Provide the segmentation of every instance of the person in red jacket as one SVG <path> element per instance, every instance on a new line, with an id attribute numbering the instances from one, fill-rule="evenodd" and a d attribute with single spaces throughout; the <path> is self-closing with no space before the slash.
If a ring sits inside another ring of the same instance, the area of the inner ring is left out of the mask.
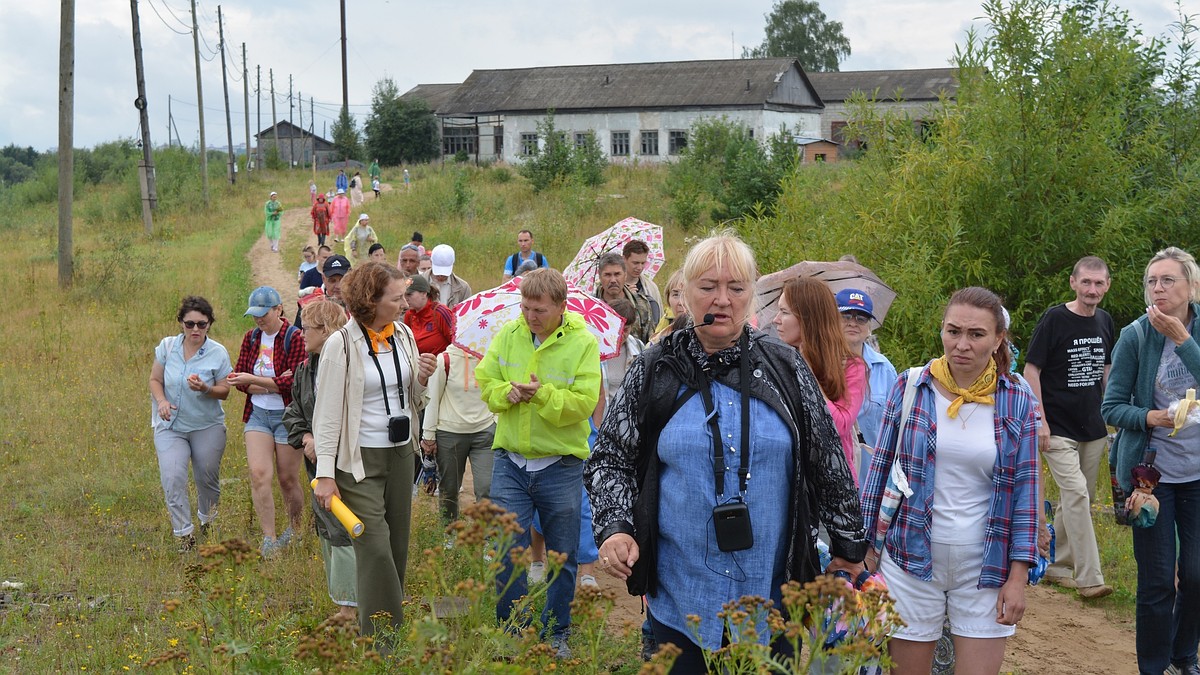
<path id="1" fill-rule="evenodd" d="M 317 237 L 319 246 L 325 246 L 325 239 L 329 234 L 329 227 L 332 217 L 331 206 L 327 203 L 324 194 L 318 194 L 310 211 L 313 224 L 313 232 Z"/>
<path id="2" fill-rule="evenodd" d="M 421 275 L 415 275 L 409 278 L 411 283 L 405 293 L 409 308 L 402 321 L 413 331 L 420 353 L 441 354 L 453 341 L 455 330 L 455 319 L 452 312 L 438 301 L 437 289 L 430 286 L 429 279 Z"/>

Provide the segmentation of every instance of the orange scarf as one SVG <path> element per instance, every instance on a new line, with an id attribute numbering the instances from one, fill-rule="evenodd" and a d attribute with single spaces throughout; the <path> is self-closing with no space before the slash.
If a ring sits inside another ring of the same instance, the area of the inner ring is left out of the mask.
<path id="1" fill-rule="evenodd" d="M 366 330 L 368 338 L 374 346 L 374 351 L 377 353 L 384 351 L 390 351 L 390 346 L 387 340 L 394 335 L 394 323 L 388 323 L 383 330 L 376 332 L 367 327 Z"/>

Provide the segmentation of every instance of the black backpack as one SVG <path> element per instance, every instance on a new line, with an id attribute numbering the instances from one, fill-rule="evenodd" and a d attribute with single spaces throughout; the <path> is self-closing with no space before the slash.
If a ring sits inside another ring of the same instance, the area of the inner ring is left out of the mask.
<path id="1" fill-rule="evenodd" d="M 519 251 L 510 256 L 509 263 L 515 277 L 516 272 L 521 263 L 520 257 L 520 253 Z M 539 268 L 545 266 L 545 257 L 539 252 L 534 251 L 532 259 L 535 261 Z"/>

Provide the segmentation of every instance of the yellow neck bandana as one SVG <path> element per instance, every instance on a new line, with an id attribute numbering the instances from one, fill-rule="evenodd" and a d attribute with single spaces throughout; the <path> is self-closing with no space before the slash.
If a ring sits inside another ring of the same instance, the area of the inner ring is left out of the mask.
<path id="1" fill-rule="evenodd" d="M 390 351 L 390 347 L 387 341 L 389 337 L 393 336 L 394 332 L 394 323 L 388 323 L 383 330 L 376 332 L 366 327 L 367 334 L 373 345 L 376 353 L 383 351 Z"/>
<path id="2" fill-rule="evenodd" d="M 997 390 L 997 367 L 994 359 L 989 359 L 988 365 L 968 389 L 960 388 L 950 371 L 947 357 L 944 355 L 931 362 L 931 375 L 948 390 L 958 396 L 951 403 L 947 412 L 948 416 L 952 419 L 956 418 L 961 407 L 965 403 L 982 403 L 990 405 L 995 404 L 992 395 Z"/>

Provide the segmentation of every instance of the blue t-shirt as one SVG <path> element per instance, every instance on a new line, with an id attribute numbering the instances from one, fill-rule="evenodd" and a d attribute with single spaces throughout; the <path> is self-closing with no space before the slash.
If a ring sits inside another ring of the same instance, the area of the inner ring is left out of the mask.
<path id="1" fill-rule="evenodd" d="M 535 251 L 531 251 L 528 256 L 522 256 L 520 252 L 507 256 L 505 263 L 504 274 L 511 276 L 516 276 L 516 270 L 525 262 L 532 259 L 536 261 L 540 260 L 540 267 L 545 268 L 549 267 L 548 261 L 545 256 Z M 514 265 L 514 258 L 517 263 Z"/>
<path id="2" fill-rule="evenodd" d="M 163 381 L 166 398 L 175 408 L 169 421 L 164 421 L 157 415 L 157 408 L 151 396 L 151 421 L 153 429 L 166 428 L 179 433 L 187 433 L 224 423 L 224 413 L 221 401 L 189 388 L 187 380 L 190 375 L 197 374 L 203 382 L 212 386 L 233 372 L 227 349 L 220 343 L 208 338 L 192 358 L 185 361 L 183 354 L 184 335 L 180 334 L 164 338 L 155 349 L 155 360 L 164 367 Z"/>
<path id="3" fill-rule="evenodd" d="M 717 616 L 723 604 L 749 594 L 775 600 L 775 607 L 782 607 L 780 587 L 785 579 L 789 508 L 793 470 L 792 436 L 786 424 L 766 403 L 751 399 L 750 474 L 745 500 L 749 508 L 754 540 L 752 548 L 728 553 L 718 550 L 711 511 L 717 504 L 710 425 L 706 423 L 702 397 L 696 394 L 677 411 L 660 434 L 657 450 L 660 463 L 659 483 L 658 594 L 647 599 L 655 619 L 689 636 L 693 635 L 684 618 L 691 613 L 700 617 L 699 633 L 703 647 L 714 651 L 722 645 L 723 623 Z M 741 393 L 720 383 L 712 383 L 712 394 L 725 453 L 724 493 L 719 503 L 726 503 L 738 495 L 741 433 Z M 763 621 L 758 627 L 763 642 L 769 634 Z"/>

